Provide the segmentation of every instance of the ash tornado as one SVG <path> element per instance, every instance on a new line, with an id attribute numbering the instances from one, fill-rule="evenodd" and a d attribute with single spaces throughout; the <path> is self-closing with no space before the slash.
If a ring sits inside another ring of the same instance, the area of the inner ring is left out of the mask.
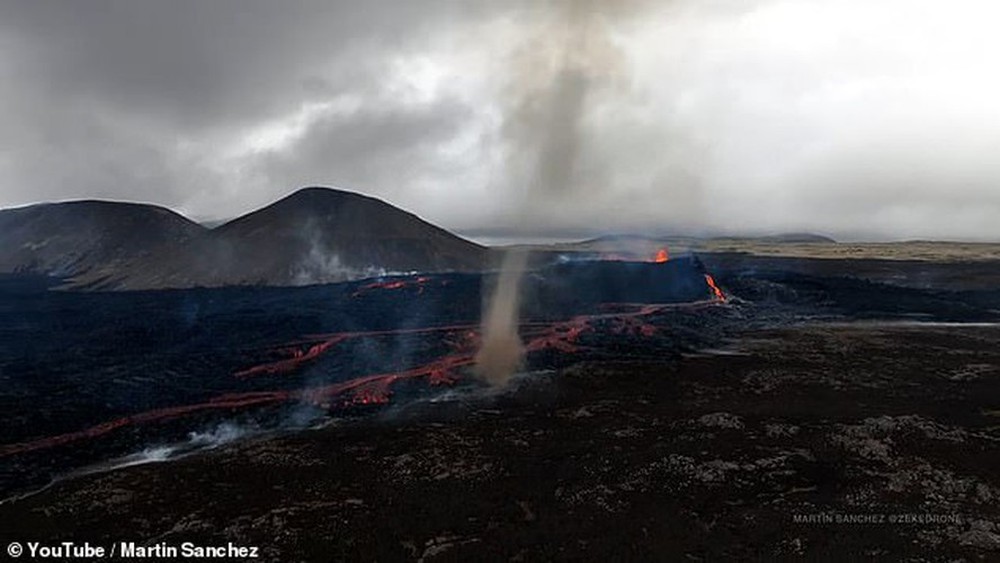
<path id="1" fill-rule="evenodd" d="M 643 0 L 551 0 L 534 3 L 526 14 L 533 24 L 509 61 L 509 83 L 504 95 L 502 135 L 508 169 L 525 194 L 518 224 L 523 229 L 527 220 L 546 220 L 545 215 L 569 207 L 574 198 L 585 197 L 591 183 L 582 177 L 579 163 L 586 134 L 583 125 L 595 93 L 612 91 L 624 81 L 625 58 L 612 39 L 611 22 L 634 13 Z M 527 265 L 527 251 L 513 250 L 505 254 L 495 289 L 484 305 L 481 347 L 476 357 L 475 374 L 492 385 L 505 385 L 521 365 L 524 351 L 518 331 L 521 281 Z"/>
<path id="2" fill-rule="evenodd" d="M 482 345 L 476 356 L 475 374 L 483 380 L 493 385 L 501 386 L 506 384 L 510 378 L 521 366 L 524 353 L 524 349 L 519 333 L 520 286 L 527 260 L 527 251 L 511 250 L 505 253 L 496 286 L 486 306 L 482 329 Z"/>

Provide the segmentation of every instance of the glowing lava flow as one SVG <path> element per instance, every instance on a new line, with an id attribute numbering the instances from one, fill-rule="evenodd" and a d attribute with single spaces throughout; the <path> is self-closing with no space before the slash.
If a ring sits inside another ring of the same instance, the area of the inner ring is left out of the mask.
<path id="1" fill-rule="evenodd" d="M 211 410 L 228 410 L 279 403 L 289 400 L 294 393 L 289 391 L 267 391 L 263 392 L 236 393 L 221 395 L 203 403 L 157 409 L 115 419 L 83 430 L 21 443 L 0 446 L 0 457 L 58 446 L 88 438 L 95 438 L 126 426 L 168 420 L 194 413 Z"/>
<path id="2" fill-rule="evenodd" d="M 566 321 L 540 326 L 529 323 L 523 325 L 527 342 L 525 346 L 527 352 L 536 352 L 547 349 L 551 349 L 570 353 L 579 351 L 581 347 L 579 340 L 581 335 L 596 330 L 593 325 L 594 321 L 603 320 L 613 321 L 610 331 L 616 334 L 630 334 L 643 337 L 650 337 L 656 333 L 656 327 L 639 319 L 664 310 L 665 305 L 619 303 L 621 304 L 604 304 L 605 309 L 618 308 L 634 309 L 622 311 L 590 315 L 581 315 Z"/>
<path id="3" fill-rule="evenodd" d="M 716 299 L 720 301 L 726 301 L 726 296 L 718 286 L 715 281 L 713 277 L 709 274 L 705 274 L 705 278 L 706 282 L 713 293 Z"/>
<path id="4" fill-rule="evenodd" d="M 0 457 L 50 448 L 104 435 L 125 426 L 165 421 L 200 412 L 223 410 L 234 410 L 251 407 L 259 407 L 297 401 L 325 408 L 381 404 L 387 403 L 391 395 L 391 385 L 401 380 L 425 377 L 431 385 L 451 384 L 458 379 L 455 370 L 473 364 L 473 356 L 471 352 L 446 356 L 428 364 L 401 372 L 374 374 L 339 383 L 297 390 L 284 390 L 225 394 L 202 403 L 157 409 L 115 419 L 83 430 L 21 443 L 0 446 Z M 335 404 L 330 400 L 342 396 L 342 400 Z"/>
<path id="5" fill-rule="evenodd" d="M 663 248 L 658 251 L 654 259 L 654 263 L 666 263 L 669 259 L 669 254 L 667 249 Z"/>
<path id="6" fill-rule="evenodd" d="M 250 368 L 233 374 L 239 377 L 282 373 L 292 371 L 317 358 L 338 342 L 351 338 L 443 332 L 460 334 L 458 340 L 444 340 L 457 351 L 424 365 L 400 372 L 382 373 L 365 376 L 338 383 L 297 390 L 283 390 L 224 394 L 201 403 L 156 409 L 112 420 L 83 430 L 16 444 L 0 445 L 0 457 L 50 448 L 105 435 L 123 427 L 171 420 L 187 415 L 202 412 L 267 406 L 296 401 L 327 408 L 385 404 L 390 400 L 392 384 L 405 379 L 426 378 L 431 386 L 453 383 L 459 379 L 458 369 L 471 365 L 478 342 L 475 325 L 455 325 L 451 326 L 415 329 L 344 333 L 314 337 L 322 341 L 313 344 L 304 352 L 291 348 L 292 358 Z M 343 397 L 341 401 L 333 402 L 336 397 Z"/>
<path id="7" fill-rule="evenodd" d="M 304 351 L 298 348 L 287 348 L 279 351 L 292 357 L 287 359 L 266 364 L 255 366 L 235 373 L 234 376 L 240 378 L 293 372 L 303 365 L 316 359 L 336 344 L 347 339 L 349 335 L 336 335 L 324 341 L 312 345 Z"/>
<path id="8" fill-rule="evenodd" d="M 426 364 L 398 372 L 372 374 L 343 382 L 296 390 L 281 390 L 223 394 L 202 403 L 161 408 L 122 417 L 78 431 L 21 443 L 0 445 L 0 457 L 45 449 L 105 435 L 126 426 L 155 423 L 206 411 L 228 411 L 293 402 L 301 402 L 324 408 L 331 408 L 385 404 L 390 400 L 393 384 L 401 381 L 424 378 L 432 386 L 454 383 L 462 377 L 461 370 L 473 364 L 480 336 L 475 325 L 452 325 L 415 329 L 344 333 L 315 336 L 283 350 L 290 358 L 249 368 L 236 373 L 237 377 L 278 374 L 294 371 L 325 354 L 336 344 L 351 338 L 368 338 L 405 334 L 438 333 L 453 337 L 443 339 L 454 351 Z M 597 331 L 594 321 L 608 321 L 607 331 L 647 338 L 656 333 L 657 328 L 641 319 L 672 306 L 651 304 L 605 304 L 606 313 L 576 316 L 567 321 L 552 323 L 528 322 L 520 324 L 525 341 L 525 348 L 529 353 L 550 350 L 571 353 L 581 349 L 580 338 L 585 333 Z M 706 279 L 720 301 L 726 299 L 709 275 Z"/>
<path id="9" fill-rule="evenodd" d="M 293 344 L 279 349 L 277 353 L 292 356 L 286 359 L 254 366 L 234 373 L 234 377 L 241 378 L 288 373 L 292 373 L 317 359 L 335 345 L 341 342 L 351 339 L 411 334 L 467 332 L 476 330 L 476 325 L 450 325 L 446 326 L 396 330 L 355 332 L 346 332 L 312 336 L 297 344 Z M 304 350 L 297 346 L 309 346 Z"/>

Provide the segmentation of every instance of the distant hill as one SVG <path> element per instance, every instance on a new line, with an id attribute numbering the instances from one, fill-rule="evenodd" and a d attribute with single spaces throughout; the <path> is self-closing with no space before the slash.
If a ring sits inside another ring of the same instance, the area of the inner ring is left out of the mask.
<path id="1" fill-rule="evenodd" d="M 208 230 L 170 210 L 152 205 L 88 200 L 62 203 L 42 204 L 0 211 L 0 273 L 34 273 L 57 276 L 71 276 L 86 272 L 110 270 L 157 254 L 165 248 L 180 245 L 204 234 Z"/>
<path id="2" fill-rule="evenodd" d="M 654 242 L 660 243 L 667 239 L 667 237 L 655 237 L 631 234 L 613 234 L 587 239 L 572 244 L 579 245 L 601 245 L 605 244 L 614 245 L 634 243 L 639 242 L 639 243 Z"/>
<path id="3" fill-rule="evenodd" d="M 823 243 L 828 244 L 837 242 L 835 239 L 821 235 L 810 233 L 783 233 L 781 234 L 758 237 L 754 239 L 761 242 L 774 243 L 785 243 L 789 244 L 806 243 Z"/>
<path id="4" fill-rule="evenodd" d="M 83 202 L 42 205 L 0 212 L 0 272 L 29 272 L 70 277 L 71 286 L 108 289 L 143 289 L 238 285 L 299 285 L 340 281 L 394 272 L 470 270 L 482 268 L 487 250 L 378 199 L 344 191 L 322 188 L 306 188 L 266 207 L 209 230 L 165 209 L 114 202 Z M 8 227 L 25 222 L 17 217 L 24 212 L 52 217 L 34 221 L 30 229 Z M 84 209 L 97 204 L 102 212 L 94 219 Z M 77 226 L 97 224 L 88 231 Z"/>

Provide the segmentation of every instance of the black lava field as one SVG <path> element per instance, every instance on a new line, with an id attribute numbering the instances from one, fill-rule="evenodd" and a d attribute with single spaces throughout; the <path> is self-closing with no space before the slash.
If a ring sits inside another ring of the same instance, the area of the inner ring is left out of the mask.
<path id="1" fill-rule="evenodd" d="M 95 464 L 138 462 L 214 445 L 254 432 L 284 431 L 324 422 L 334 416 L 362 416 L 385 405 L 480 385 L 468 375 L 478 343 L 483 276 L 467 274 L 401 276 L 305 288 L 238 288 L 112 293 L 61 292 L 55 288 L 58 280 L 6 276 L 0 283 L 0 377 L 4 442 L 0 447 L 0 489 L 8 491 L 43 485 L 54 477 Z M 698 259 L 686 258 L 663 264 L 628 262 L 584 262 L 550 266 L 527 275 L 522 330 L 529 370 L 546 370 L 573 360 L 569 356 L 636 353 L 675 354 L 681 344 L 657 332 L 654 318 L 671 304 L 700 302 L 709 307 L 716 299 Z"/>
<path id="2" fill-rule="evenodd" d="M 409 402 L 485 388 L 470 375 L 479 341 L 479 321 L 488 274 L 414 274 L 338 284 L 297 288 L 233 288 L 109 293 L 59 291 L 56 280 L 10 276 L 0 280 L 0 422 L 5 430 L 0 448 L 0 490 L 7 496 L 41 487 L 55 478 L 83 470 L 164 459 L 259 433 L 288 432 L 346 417 L 363 417 Z M 805 318 L 910 318 L 971 321 L 996 320 L 997 292 L 925 290 L 893 286 L 854 278 L 718 265 L 713 278 L 698 257 L 684 256 L 663 263 L 588 261 L 558 263 L 529 272 L 525 278 L 520 330 L 526 353 L 525 373 L 544 374 L 587 359 L 650 358 L 665 359 L 723 343 L 729 334 L 753 325 L 774 326 Z"/>

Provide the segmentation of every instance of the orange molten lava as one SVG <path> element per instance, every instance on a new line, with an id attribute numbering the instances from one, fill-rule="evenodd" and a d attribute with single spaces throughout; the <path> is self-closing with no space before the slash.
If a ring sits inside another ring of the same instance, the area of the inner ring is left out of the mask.
<path id="1" fill-rule="evenodd" d="M 658 251 L 654 260 L 657 263 L 663 263 L 669 261 L 669 256 L 667 248 L 663 248 Z"/>
<path id="2" fill-rule="evenodd" d="M 720 301 L 726 301 L 726 296 L 718 286 L 712 276 L 708 274 L 705 274 L 705 279 L 707 283 L 712 290 L 716 299 Z"/>
<path id="3" fill-rule="evenodd" d="M 474 325 L 451 325 L 409 329 L 360 332 L 347 332 L 308 336 L 302 341 L 277 350 L 285 359 L 249 368 L 236 373 L 237 377 L 276 375 L 298 371 L 332 350 L 336 345 L 348 339 L 389 337 L 404 334 L 443 334 L 452 351 L 426 364 L 399 371 L 366 375 L 345 381 L 301 389 L 237 392 L 220 395 L 200 403 L 166 407 L 133 414 L 68 433 L 12 444 L 0 444 L 0 458 L 56 447 L 99 437 L 129 426 L 152 424 L 210 411 L 236 411 L 294 402 L 305 402 L 325 408 L 338 408 L 383 405 L 390 402 L 394 384 L 406 380 L 425 378 L 432 386 L 453 384 L 463 378 L 463 371 L 474 365 L 479 338 Z M 592 321 L 612 321 L 611 332 L 653 337 L 658 329 L 643 318 L 660 312 L 666 306 L 657 304 L 606 304 L 607 313 L 578 316 L 562 322 L 526 322 L 521 325 L 526 340 L 525 347 L 528 352 L 554 350 L 571 353 L 588 347 L 580 336 L 595 331 Z M 714 288 L 714 280 L 706 276 L 710 285 Z"/>

